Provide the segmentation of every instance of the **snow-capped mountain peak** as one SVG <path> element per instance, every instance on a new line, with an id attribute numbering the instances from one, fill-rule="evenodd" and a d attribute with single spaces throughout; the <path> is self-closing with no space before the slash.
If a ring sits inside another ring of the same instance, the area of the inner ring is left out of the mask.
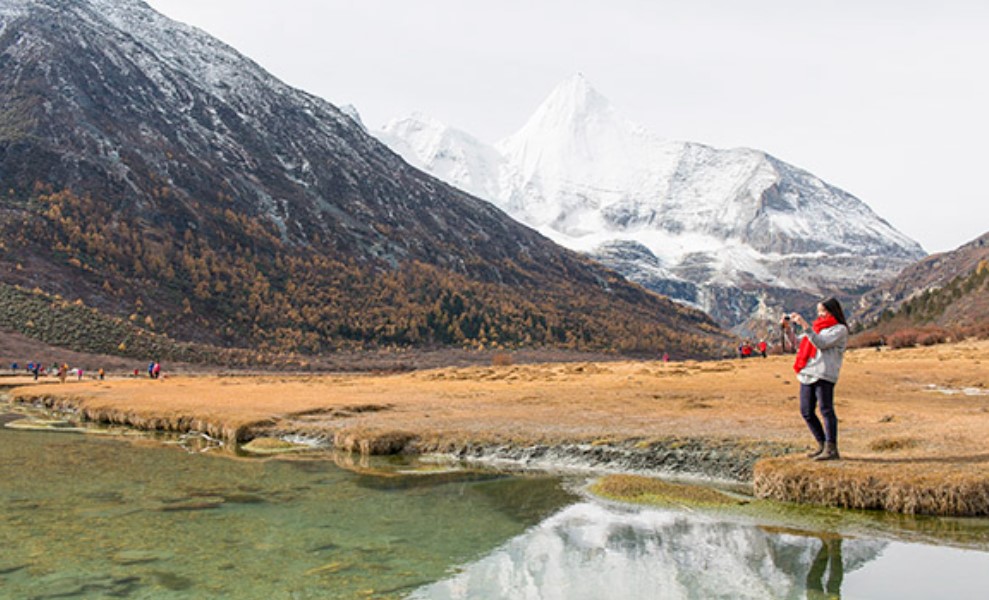
<path id="1" fill-rule="evenodd" d="M 496 196 L 501 186 L 498 180 L 501 175 L 503 160 L 493 148 L 463 131 L 450 127 L 438 120 L 417 112 L 404 117 L 391 120 L 377 134 L 379 138 L 414 166 L 427 171 L 445 181 L 457 181 L 456 186 L 479 197 L 488 199 Z"/>
<path id="2" fill-rule="evenodd" d="M 606 97 L 597 92 L 582 75 L 576 74 L 558 85 L 519 131 L 495 144 L 498 151 L 520 170 L 522 177 L 527 181 L 540 174 L 545 183 L 578 171 L 593 177 L 587 184 L 611 188 L 623 186 L 620 181 L 614 181 L 611 175 L 622 173 L 623 180 L 628 171 L 638 171 L 645 168 L 652 157 L 642 155 L 637 151 L 660 140 L 619 113 Z"/>
<path id="3" fill-rule="evenodd" d="M 450 183 L 487 199 L 564 246 L 591 254 L 625 274 L 658 291 L 692 290 L 675 298 L 701 306 L 725 322 L 734 324 L 747 320 L 753 310 L 773 310 L 776 303 L 770 296 L 792 300 L 795 291 L 810 297 L 876 283 L 925 254 L 918 244 L 893 228 L 858 199 L 807 172 L 758 150 L 743 148 L 723 150 L 695 143 L 665 140 L 626 118 L 579 73 L 558 85 L 519 131 L 490 147 L 461 132 L 435 125 L 412 132 L 410 127 L 389 126 L 381 138 L 404 157 Z M 649 265 L 637 264 L 649 256 Z"/>

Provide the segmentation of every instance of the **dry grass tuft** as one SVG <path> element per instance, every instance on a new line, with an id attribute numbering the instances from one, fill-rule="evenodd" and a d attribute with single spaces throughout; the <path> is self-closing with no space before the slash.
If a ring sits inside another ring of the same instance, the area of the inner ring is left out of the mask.
<path id="1" fill-rule="evenodd" d="M 925 462 L 891 462 L 878 469 L 875 462 L 857 462 L 844 460 L 831 463 L 822 463 L 792 458 L 765 459 L 756 465 L 754 475 L 754 488 L 756 497 L 781 501 L 820 505 L 851 509 L 873 509 L 912 514 L 967 516 L 989 516 L 989 478 L 984 469 L 951 468 L 940 465 L 935 471 Z"/>
<path id="2" fill-rule="evenodd" d="M 691 398 L 683 401 L 683 408 L 687 410 L 692 410 L 709 409 L 713 408 L 713 404 L 701 400 L 696 398 Z"/>
<path id="3" fill-rule="evenodd" d="M 913 438 L 903 438 L 883 437 L 874 440 L 868 444 L 869 449 L 876 452 L 891 452 L 908 449 L 915 448 L 921 444 L 920 440 Z"/>
<path id="4" fill-rule="evenodd" d="M 338 431 L 334 436 L 334 446 L 342 451 L 359 453 L 363 455 L 392 455 L 410 451 L 411 447 L 418 438 L 416 434 L 405 431 L 380 431 L 359 429 Z"/>

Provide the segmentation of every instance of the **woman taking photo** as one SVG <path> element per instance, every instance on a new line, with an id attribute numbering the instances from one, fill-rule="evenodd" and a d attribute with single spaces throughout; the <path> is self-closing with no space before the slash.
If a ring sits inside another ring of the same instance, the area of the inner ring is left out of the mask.
<path id="1" fill-rule="evenodd" d="M 849 334 L 846 319 L 838 299 L 830 298 L 817 305 L 817 318 L 811 326 L 796 312 L 790 315 L 792 321 L 803 328 L 805 333 L 801 339 L 794 366 L 800 385 L 800 412 L 818 444 L 817 450 L 808 454 L 809 458 L 822 461 L 840 459 L 837 444 L 837 419 L 834 409 L 834 388 L 838 379 Z M 824 422 L 823 427 L 815 412 L 818 406 Z"/>

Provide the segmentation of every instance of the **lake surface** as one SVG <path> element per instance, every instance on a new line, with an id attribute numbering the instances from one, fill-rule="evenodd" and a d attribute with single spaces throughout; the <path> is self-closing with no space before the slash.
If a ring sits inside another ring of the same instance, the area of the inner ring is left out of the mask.
<path id="1" fill-rule="evenodd" d="M 3 598 L 451 598 L 828 598 L 983 598 L 989 584 L 989 522 L 982 520 L 920 519 L 792 508 L 785 525 L 705 511 L 642 509 L 591 500 L 571 493 L 581 480 L 467 471 L 408 474 L 404 465 L 380 461 L 342 467 L 330 459 L 245 459 L 209 452 L 192 452 L 151 440 L 136 442 L 80 434 L 25 432 L 0 428 L 0 593 Z"/>

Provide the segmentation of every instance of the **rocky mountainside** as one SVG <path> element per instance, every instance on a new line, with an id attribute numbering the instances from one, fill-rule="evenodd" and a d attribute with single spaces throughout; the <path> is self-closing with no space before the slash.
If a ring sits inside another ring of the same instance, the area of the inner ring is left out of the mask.
<path id="1" fill-rule="evenodd" d="M 793 302 L 808 303 L 825 294 L 845 295 L 884 280 L 925 255 L 920 246 L 893 228 L 858 199 L 807 172 L 760 151 L 742 148 L 722 150 L 695 143 L 664 140 L 625 118 L 579 74 L 559 85 L 518 132 L 492 146 L 420 115 L 390 122 L 378 136 L 412 163 L 453 184 L 490 201 L 564 246 L 589 254 L 649 288 L 708 311 L 726 325 L 738 325 L 755 316 L 772 314 Z"/>
<path id="2" fill-rule="evenodd" d="M 707 354 L 718 329 L 709 318 L 650 293 L 577 254 L 564 250 L 490 205 L 414 169 L 335 106 L 285 85 L 231 48 L 200 31 L 169 20 L 138 0 L 0 0 L 0 281 L 57 295 L 183 340 L 282 351 L 318 352 L 343 345 L 373 344 L 550 345 L 631 350 L 673 349 L 691 355 Z"/>
<path id="3" fill-rule="evenodd" d="M 989 240 L 989 232 L 953 251 L 931 255 L 906 268 L 895 277 L 862 295 L 856 312 L 867 322 L 881 320 L 892 320 L 894 316 L 904 325 L 934 324 L 942 326 L 969 326 L 981 323 L 989 323 Z"/>

